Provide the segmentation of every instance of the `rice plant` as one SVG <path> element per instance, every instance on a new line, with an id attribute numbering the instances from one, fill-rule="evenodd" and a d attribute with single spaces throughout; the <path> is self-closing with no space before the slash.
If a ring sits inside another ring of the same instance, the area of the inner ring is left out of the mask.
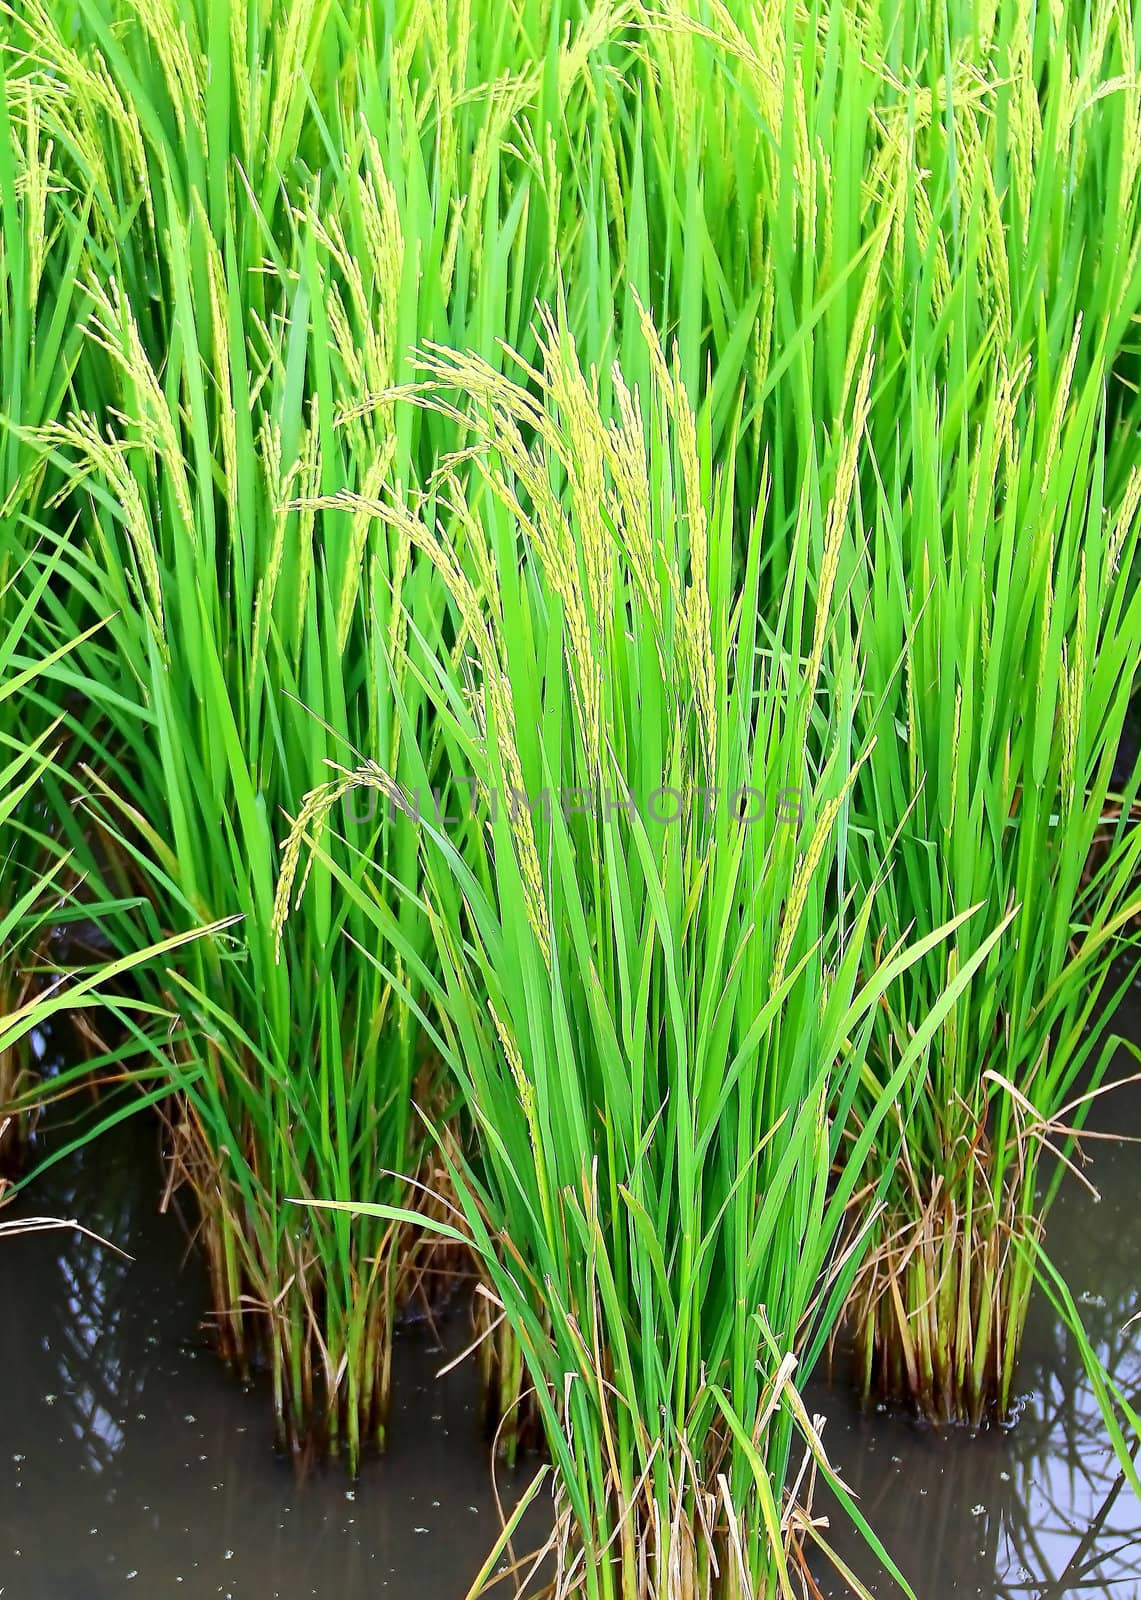
<path id="1" fill-rule="evenodd" d="M 392 587 L 421 588 L 415 573 L 393 568 L 385 543 L 367 540 L 360 519 L 302 517 L 287 510 L 289 494 L 319 485 L 319 458 L 351 479 L 339 439 L 296 377 L 291 350 L 331 371 L 331 353 L 303 279 L 280 313 L 267 346 L 216 323 L 213 347 L 187 343 L 165 375 L 190 402 L 203 402 L 208 375 L 256 372 L 262 405 L 252 417 L 237 386 L 223 390 L 215 417 L 222 436 L 167 397 L 141 346 L 132 314 L 117 286 L 97 298 L 92 334 L 115 360 L 122 399 L 121 432 L 108 438 L 88 412 L 74 412 L 40 434 L 65 474 L 70 501 L 89 496 L 90 549 L 71 552 L 74 582 L 115 615 L 83 660 L 107 724 L 97 774 L 100 818 L 132 859 L 157 933 L 237 913 L 243 918 L 238 944 L 204 942 L 164 983 L 160 998 L 194 1021 L 170 1063 L 170 1079 L 185 1096 L 172 1128 L 172 1160 L 199 1198 L 221 1348 L 242 1370 L 263 1350 L 271 1363 L 278 1434 L 293 1444 L 314 1431 L 356 1463 L 363 1440 L 383 1436 L 391 1320 L 401 1267 L 389 1229 L 352 1241 L 345 1226 L 298 1228 L 280 1204 L 285 1192 L 369 1181 L 392 1193 L 388 1171 L 415 1172 L 414 1084 L 431 1101 L 431 1068 L 386 984 L 352 957 L 351 928 L 315 879 L 310 921 L 295 928 L 287 963 L 277 964 L 270 930 L 279 807 L 367 732 L 395 755 L 380 644 L 389 626 Z"/>
<path id="2" fill-rule="evenodd" d="M 972 921 L 954 961 L 1011 909 L 1012 865 L 990 881 L 991 854 L 959 843 L 970 871 L 944 851 L 934 790 L 945 783 L 955 734 L 951 709 L 955 679 L 940 638 L 967 654 L 980 648 L 980 619 L 944 604 L 942 566 L 951 550 L 965 569 L 975 544 L 929 533 L 969 503 L 963 496 L 976 496 L 974 441 L 1002 427 L 1039 467 L 1049 454 L 1044 419 L 1065 387 L 1089 394 L 1104 386 L 1096 502 L 1129 506 L 1137 429 L 1141 38 L 1129 10 L 1118 6 L 832 8 L 824 15 L 717 5 L 697 17 L 681 4 L 648 48 L 660 63 L 655 115 L 647 117 L 667 171 L 675 106 L 704 150 L 691 166 L 678 166 L 673 260 L 688 264 L 688 299 L 683 297 L 682 328 L 706 311 L 713 350 L 731 348 L 739 325 L 718 313 L 747 306 L 749 324 L 739 484 L 768 460 L 772 537 L 766 542 L 762 601 L 766 614 L 779 606 L 791 561 L 803 481 L 844 444 L 840 419 L 861 371 L 858 352 L 869 339 L 878 359 L 857 503 L 889 507 L 865 562 L 858 539 L 839 552 L 841 586 L 865 569 L 861 645 L 875 654 L 874 684 L 857 717 L 862 736 L 880 735 L 853 793 L 860 886 L 868 890 L 898 830 L 916 855 L 908 886 L 882 921 L 893 940 L 913 924 L 925 930 L 990 892 L 990 920 Z M 978 1417 L 1008 1397 L 1031 1270 L 1003 1221 L 982 1278 L 1002 1286 L 995 1346 L 979 1307 L 985 1297 L 970 1273 L 918 1266 L 914 1229 L 930 1213 L 931 1161 L 946 1169 L 917 1128 L 943 1124 L 954 1144 L 956 1111 L 946 1110 L 943 1080 L 930 1077 L 908 1108 L 916 1123 L 918 1179 L 904 1166 L 892 1189 L 905 1192 L 858 1287 L 864 1382 L 937 1416 Z M 1106 939 L 1091 942 L 1067 992 L 1092 1017 L 1108 960 L 1128 919 L 1123 797 L 1106 796 L 1108 768 L 1083 788 L 1091 808 L 1066 845 L 1085 873 L 1076 928 L 1104 898 Z M 933 953 L 876 1053 L 882 1083 L 898 1047 L 953 970 L 946 952 Z M 1035 1049 L 1049 1036 L 1061 1079 L 1030 1098 L 1052 1117 L 1081 1082 L 1082 1058 L 1050 1009 L 1036 1017 Z M 1016 888 L 1053 914 L 1060 884 L 1036 831 L 1027 832 Z M 991 735 L 1037 713 L 1023 704 L 1033 693 L 1029 671 L 995 677 Z M 914 695 L 929 767 L 925 798 L 913 813 L 915 771 L 909 773 L 897 737 Z M 907 681 L 908 620 L 923 611 L 927 674 Z M 1129 693 L 1090 714 L 1104 721 L 1096 759 L 1115 742 Z M 1048 963 L 1049 978 L 1010 955 L 1029 994 L 1045 993 L 1059 967 Z M 883 1262 L 909 1263 L 917 1277 L 899 1304 Z M 968 499 L 977 527 L 998 514 L 998 493 Z M 945 1199 L 955 1227 L 968 1228 L 972 1202 L 964 1193 Z M 958 1011 L 947 1025 L 968 1055 L 978 1044 Z M 985 580 L 1012 586 L 1046 567 L 997 572 Z M 823 571 L 819 539 L 805 575 L 810 595 Z M 966 839 L 1001 825 L 975 811 L 965 829 Z M 977 669 L 964 690 L 984 717 Z M 977 1360 L 990 1374 L 957 1393 Z M 1123 643 L 1117 661 L 1130 684 L 1134 666 Z M 890 1147 L 880 1150 L 875 1176 L 888 1169 Z M 1044 485 L 1022 488 L 1024 511 Z M 1018 1108 L 1024 1133 L 1039 1116 Z"/>
<path id="3" fill-rule="evenodd" d="M 845 1211 L 892 1102 L 973 969 L 970 960 L 931 1007 L 849 1152 L 848 1112 L 865 1074 L 876 1015 L 895 978 L 943 936 L 883 950 L 867 972 L 872 896 L 834 902 L 846 848 L 836 825 L 867 747 L 847 747 L 860 674 L 850 654 L 822 696 L 821 662 L 846 601 L 826 587 L 848 520 L 871 378 L 864 365 L 835 478 L 806 483 L 797 551 L 802 566 L 815 527 L 833 563 L 815 614 L 805 609 L 795 568 L 771 632 L 757 621 L 764 504 L 739 588 L 734 587 L 732 464 L 712 461 L 708 411 L 697 416 L 647 317 L 642 332 L 652 382 L 638 393 L 613 369 L 608 408 L 561 322 L 545 321 L 539 363 L 508 377 L 476 357 L 433 351 L 416 401 L 463 424 L 469 441 L 417 497 L 337 495 L 318 503 L 374 516 L 430 561 L 450 592 L 451 619 L 409 617 L 406 670 L 432 700 L 447 758 L 404 779 L 371 760 L 315 792 L 296 824 L 278 892 L 281 917 L 298 902 L 303 841 L 373 924 L 376 957 L 396 983 L 391 949 L 420 981 L 422 1022 L 469 1102 L 483 1148 L 478 1160 L 439 1146 L 459 1203 L 441 1231 L 473 1241 L 522 1353 L 557 1473 L 555 1548 L 560 1594 L 789 1594 L 828 1535 L 810 1516 L 811 1484 L 821 1472 L 839 1491 L 794 1380 L 826 1343 L 858 1262 L 843 1246 Z M 373 791 L 421 832 L 426 885 L 418 902 L 433 930 L 436 966 L 402 940 L 391 883 L 338 866 L 334 807 L 350 781 Z"/>
<path id="4" fill-rule="evenodd" d="M 871 881 L 891 840 L 891 863 L 877 909 L 879 936 L 890 943 L 911 926 L 921 934 L 970 904 L 984 909 L 911 968 L 877 1018 L 868 1064 L 869 1109 L 927 1009 L 1003 917 L 1014 919 L 931 1039 L 893 1119 L 901 1144 L 875 1142 L 870 1181 L 888 1180 L 886 1210 L 871 1224 L 875 1245 L 852 1294 L 862 1386 L 943 1420 L 979 1421 L 1011 1411 L 1018 1351 L 1048 1208 L 1064 1165 L 1082 1160 L 1072 1146 L 1115 1044 L 1104 1037 L 1105 1013 L 1130 980 L 1109 984 L 1112 960 L 1133 945 L 1141 835 L 1132 811 L 1141 774 L 1113 793 L 1113 770 L 1127 708 L 1141 665 L 1141 595 L 1136 580 L 1141 475 L 1136 467 L 1119 495 L 1109 492 L 1110 415 L 1096 351 L 1077 382 L 1078 332 L 1068 360 L 1050 379 L 1028 359 L 1012 369 L 993 347 L 963 366 L 960 388 L 939 390 L 916 358 L 908 404 L 910 456 L 884 461 L 869 524 L 867 558 L 857 575 L 864 682 L 854 721 L 857 739 L 877 741 L 852 788 L 849 860 L 858 885 Z"/>
<path id="5" fill-rule="evenodd" d="M 411 479 L 451 441 L 449 424 L 383 403 L 342 419 L 364 393 L 382 393 L 406 373 L 406 350 L 423 337 L 474 338 L 489 355 L 554 281 L 553 241 L 575 197 L 541 181 L 548 126 L 575 95 L 588 115 L 587 52 L 575 38 L 555 47 L 556 85 L 532 66 L 517 82 L 462 84 L 470 36 L 430 14 L 358 62 L 349 17 L 298 4 L 284 33 L 251 14 L 248 37 L 216 38 L 213 10 L 182 19 L 148 10 L 115 25 L 115 7 L 85 14 L 82 55 L 44 7 L 23 68 L 37 86 L 76 186 L 99 199 L 84 275 L 88 328 L 78 400 L 34 432 L 34 442 L 61 482 L 47 510 L 73 516 L 81 533 L 65 550 L 69 593 L 48 603 L 58 625 L 79 601 L 110 620 L 76 666 L 100 715 L 87 745 L 98 814 L 149 901 L 152 938 L 238 913 L 238 944 L 202 941 L 173 973 L 155 972 L 153 1002 L 177 1008 L 190 1024 L 168 1068 L 182 1101 L 172 1123 L 172 1160 L 197 1193 L 220 1348 L 242 1370 L 263 1356 L 271 1368 L 278 1437 L 288 1445 L 316 1438 L 356 1463 L 366 1442 L 384 1440 L 392 1322 L 406 1291 L 414 1230 L 383 1225 L 362 1234 L 337 1215 L 304 1220 L 282 1203 L 297 1192 L 408 1202 L 424 1136 L 413 1101 L 446 1120 L 433 1057 L 413 1027 L 404 995 L 358 954 L 369 927 L 316 868 L 303 914 L 290 921 L 279 963 L 272 914 L 282 819 L 335 761 L 376 749 L 401 773 L 404 722 L 417 725 L 417 685 L 398 682 L 387 665 L 409 613 L 425 623 L 444 605 L 436 572 L 359 512 L 290 510 L 290 501 L 344 486 L 366 495 Z M 383 816 L 360 817 L 361 836 L 398 881 L 415 883 L 415 843 Z M 428 934 L 409 899 L 401 939 L 418 950 Z M 207 41 L 228 59 L 233 76 L 224 94 Z M 138 932 L 107 918 L 120 949 Z M 427 92 L 412 93 L 412 70 L 423 71 Z"/>

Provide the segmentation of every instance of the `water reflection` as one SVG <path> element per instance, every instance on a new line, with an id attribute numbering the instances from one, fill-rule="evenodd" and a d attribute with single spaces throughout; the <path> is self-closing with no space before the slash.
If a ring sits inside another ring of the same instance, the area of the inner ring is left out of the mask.
<path id="1" fill-rule="evenodd" d="M 1026 1394 L 1010 1443 L 1019 1491 L 1006 1525 L 1000 1569 L 1000 1595 L 1040 1595 L 1044 1600 L 1085 1593 L 1141 1595 L 1141 1508 L 1106 1440 L 1104 1423 L 1073 1338 L 1044 1305 L 1038 1304 L 1028 1332 L 1020 1375 Z M 1092 1170 L 1103 1196 L 1099 1203 L 1072 1191 L 1051 1222 L 1049 1245 L 1077 1295 L 1080 1314 L 1090 1342 L 1134 1409 L 1141 1405 L 1141 1323 L 1130 1324 L 1138 1310 L 1141 1275 L 1141 1240 L 1136 1205 L 1136 1147 L 1102 1146 Z"/>
<path id="2" fill-rule="evenodd" d="M 19 1372 L 21 1388 L 50 1408 L 52 1425 L 66 1430 L 81 1459 L 91 1470 L 103 1471 L 124 1440 L 121 1418 L 137 1397 L 143 1375 L 128 1349 L 136 1264 L 75 1230 L 61 1230 L 5 1240 L 0 1279 L 9 1287 L 0 1304 L 0 1364 L 6 1373 Z M 69 1165 L 67 1180 L 53 1183 L 53 1213 L 70 1218 L 98 1217 L 103 1232 L 129 1250 L 135 1209 L 135 1178 L 89 1153 Z M 34 1260 L 36 1277 L 34 1312 L 21 1290 L 25 1268 Z M 37 1317 L 36 1341 L 29 1340 L 27 1318 Z"/>
<path id="3" fill-rule="evenodd" d="M 70 1427 L 84 1461 L 93 1471 L 103 1471 L 125 1441 L 123 1415 L 138 1402 L 145 1371 L 128 1346 L 133 1262 L 82 1235 L 70 1231 L 63 1237 L 54 1260 L 60 1283 L 52 1298 L 59 1311 L 41 1343 L 55 1364 L 56 1410 Z M 132 1189 L 113 1171 L 104 1171 L 100 1207 L 103 1228 L 109 1238 L 128 1238 L 132 1216 Z M 76 1196 L 71 1215 L 82 1216 L 86 1211 L 83 1195 Z"/>
<path id="4" fill-rule="evenodd" d="M 178 1271 L 186 1242 L 176 1222 L 153 1211 L 160 1185 L 154 1125 L 142 1120 L 47 1176 L 36 1192 L 36 1210 L 80 1220 L 130 1253 L 129 1261 L 80 1234 L 57 1232 L 12 1237 L 0 1248 L 0 1370 L 7 1376 L 0 1411 L 0 1593 L 37 1600 L 122 1600 L 122 1596 L 240 1596 L 240 1600 L 340 1600 L 463 1595 L 495 1536 L 495 1511 L 481 1448 L 473 1375 L 469 1367 L 438 1384 L 433 1375 L 444 1358 L 421 1333 L 400 1340 L 392 1450 L 353 1486 L 340 1469 L 301 1471 L 273 1454 L 267 1395 L 247 1395 L 219 1366 L 198 1329 L 203 1308 L 198 1273 Z"/>

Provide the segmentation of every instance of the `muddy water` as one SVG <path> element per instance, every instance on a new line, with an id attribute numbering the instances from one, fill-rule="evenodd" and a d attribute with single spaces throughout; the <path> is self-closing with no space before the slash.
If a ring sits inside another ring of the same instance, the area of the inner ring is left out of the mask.
<path id="1" fill-rule="evenodd" d="M 478 1426 L 470 1365 L 436 1381 L 443 1356 L 429 1330 L 412 1328 L 399 1337 L 391 1450 L 383 1461 L 370 1462 L 354 1488 L 337 1469 L 299 1473 L 269 1450 L 266 1395 L 245 1393 L 221 1371 L 203 1342 L 198 1273 L 181 1269 L 187 1242 L 175 1218 L 155 1216 L 155 1130 L 141 1121 L 47 1175 L 35 1191 L 36 1210 L 80 1218 L 131 1255 L 130 1261 L 74 1232 L 22 1237 L 0 1243 L 0 1595 L 5 1600 L 202 1600 L 219 1594 L 237 1600 L 461 1600 L 498 1526 Z M 893 1415 L 861 1415 L 843 1390 L 811 1384 L 810 1405 L 827 1416 L 825 1442 L 921 1600 L 1113 1596 L 1141 1600 L 1141 1508 L 1118 1473 L 1072 1342 L 1040 1301 L 1028 1332 L 1017 1424 L 976 1437 L 940 1436 Z M 1132 1399 L 1141 1398 L 1141 1325 L 1124 1327 L 1141 1303 L 1141 1253 L 1136 1146 L 1094 1145 L 1100 1203 L 1070 1184 L 1052 1217 L 1048 1244 L 1075 1290 L 1093 1343 Z M 1098 1125 L 1141 1136 L 1141 1096 L 1132 1090 L 1101 1110 Z M 851 1539 L 836 1529 L 838 1544 L 879 1596 L 899 1593 Z M 828 1600 L 849 1591 L 820 1574 Z"/>
<path id="2" fill-rule="evenodd" d="M 221 1370 L 200 1332 L 203 1307 L 195 1264 L 182 1271 L 186 1239 L 175 1218 L 155 1216 L 157 1165 L 154 1129 L 140 1121 L 43 1178 L 35 1192 L 37 1211 L 77 1218 L 132 1255 L 130 1261 L 72 1232 L 0 1241 L 0 1595 L 5 1600 L 266 1600 L 461 1599 L 499 1528 L 481 1448 L 471 1363 L 437 1382 L 435 1374 L 447 1358 L 426 1327 L 402 1331 L 398 1343 L 391 1449 L 383 1460 L 370 1462 L 355 1487 L 340 1469 L 300 1471 L 271 1451 L 266 1392 L 247 1393 Z"/>

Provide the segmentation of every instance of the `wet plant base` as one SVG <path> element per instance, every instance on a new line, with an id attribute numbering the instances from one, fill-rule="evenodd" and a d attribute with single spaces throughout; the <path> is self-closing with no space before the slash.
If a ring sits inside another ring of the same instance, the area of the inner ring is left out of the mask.
<path id="1" fill-rule="evenodd" d="M 480 1383 L 481 1413 L 484 1434 L 497 1458 L 513 1468 L 522 1453 L 543 1449 L 542 1422 L 518 1342 L 509 1328 L 497 1300 L 484 1284 L 478 1289 L 473 1302 L 472 1318 Z"/>
<path id="2" fill-rule="evenodd" d="M 1012 1206 L 976 1205 L 972 1212 L 945 1195 L 933 1197 L 919 1221 L 891 1212 L 882 1221 L 881 1243 L 861 1272 L 849 1302 L 849 1323 L 854 1335 L 856 1383 L 863 1400 L 900 1408 L 936 1425 L 962 1424 L 974 1428 L 1009 1420 L 1013 1404 L 1015 1373 L 1033 1283 L 1026 1243 L 1039 1227 L 1033 1218 L 1013 1215 Z"/>
<path id="3" fill-rule="evenodd" d="M 392 1335 L 401 1307 L 423 1297 L 429 1264 L 415 1242 L 389 1231 L 378 1242 L 351 1235 L 338 1297 L 328 1292 L 327 1265 L 313 1239 L 313 1215 L 300 1206 L 286 1206 L 287 1225 L 272 1223 L 266 1212 L 250 1204 L 243 1190 L 195 1132 L 190 1117 L 168 1124 L 169 1173 L 168 1196 L 183 1182 L 190 1188 L 197 1216 L 196 1241 L 205 1263 L 210 1289 L 209 1326 L 218 1355 L 247 1383 L 255 1374 L 268 1374 L 277 1449 L 305 1460 L 338 1455 L 355 1475 L 366 1452 L 384 1449 L 391 1398 Z M 256 1173 L 256 1152 L 251 1144 L 246 1156 Z"/>

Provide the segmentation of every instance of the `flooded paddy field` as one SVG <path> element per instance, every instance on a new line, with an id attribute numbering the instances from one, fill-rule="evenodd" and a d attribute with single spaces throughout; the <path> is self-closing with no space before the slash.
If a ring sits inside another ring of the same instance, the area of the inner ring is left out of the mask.
<path id="1" fill-rule="evenodd" d="M 208 1600 L 372 1600 L 462 1600 L 500 1525 L 479 1420 L 476 1374 L 471 1362 L 435 1376 L 469 1336 L 462 1304 L 438 1330 L 414 1324 L 399 1333 L 391 1443 L 385 1458 L 369 1460 L 355 1485 L 337 1465 L 291 1463 L 272 1452 L 268 1396 L 242 1387 L 215 1361 L 205 1328 L 201 1276 L 178 1218 L 156 1212 L 161 1181 L 155 1124 L 142 1117 L 49 1171 L 33 1191 L 34 1213 L 76 1218 L 127 1254 L 71 1230 L 7 1239 L 0 1254 L 0 1594 L 7 1600 Z M 1017 1422 L 1008 1429 L 941 1433 L 885 1412 L 862 1413 L 843 1385 L 813 1378 L 809 1409 L 825 1416 L 824 1441 L 868 1517 L 923 1600 L 1061 1600 L 1065 1597 L 1141 1597 L 1141 1507 L 1121 1477 L 1072 1339 L 1038 1295 L 1022 1359 Z M 1068 1279 L 1098 1353 L 1135 1404 L 1141 1397 L 1141 1324 L 1127 1326 L 1141 1303 L 1141 1250 L 1136 1145 L 1090 1141 L 1098 1200 L 1069 1180 L 1049 1222 L 1048 1248 Z M 1134 1086 L 1100 1105 L 1092 1126 L 1131 1138 L 1141 1135 L 1141 1095 Z M 842 1551 L 878 1596 L 898 1594 L 842 1525 L 834 1530 Z M 527 1484 L 531 1462 L 516 1475 L 499 1472 L 505 1502 Z M 822 1594 L 840 1600 L 847 1586 L 820 1571 Z"/>

